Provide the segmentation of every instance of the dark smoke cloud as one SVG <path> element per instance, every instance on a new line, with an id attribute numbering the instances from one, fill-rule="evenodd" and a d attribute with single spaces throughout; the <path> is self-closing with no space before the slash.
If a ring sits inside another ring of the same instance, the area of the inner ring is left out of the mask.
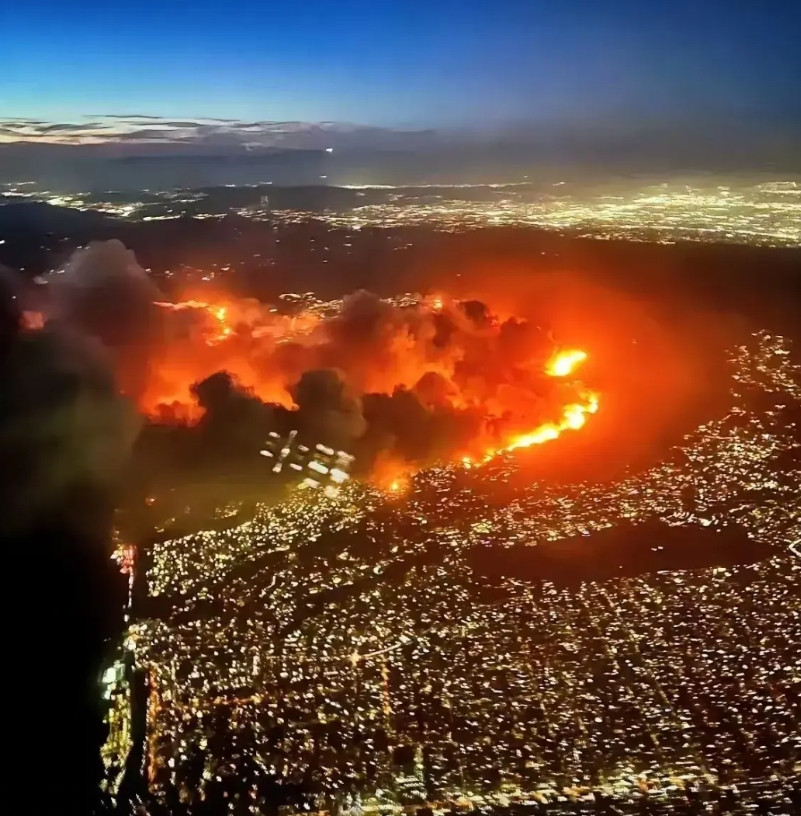
<path id="1" fill-rule="evenodd" d="M 346 385 L 337 371 L 332 369 L 319 369 L 304 372 L 292 391 L 292 395 L 297 407 L 297 421 L 303 435 L 310 439 L 314 439 L 339 448 L 352 446 L 354 441 L 362 436 L 367 428 L 360 400 L 349 394 Z"/>
<path id="2" fill-rule="evenodd" d="M 50 276 L 49 311 L 52 318 L 78 332 L 96 338 L 111 354 L 121 387 L 125 393 L 136 396 L 143 386 L 149 356 L 160 335 L 162 315 L 154 304 L 159 298 L 159 291 L 136 260 L 134 253 L 116 239 L 103 242 L 93 242 L 87 247 L 76 251 L 62 272 Z"/>
<path id="3" fill-rule="evenodd" d="M 25 529 L 44 515 L 59 515 L 78 527 L 92 520 L 80 518 L 80 508 L 72 503 L 77 495 L 105 497 L 119 479 L 139 424 L 132 406 L 120 397 L 108 356 L 96 341 L 61 325 L 38 331 L 24 331 L 6 301 L 0 332 L 3 336 L 0 364 L 0 469 L 8 477 L 3 493 L 0 529 L 4 535 Z"/>
<path id="4" fill-rule="evenodd" d="M 194 394 L 205 413 L 195 428 L 187 430 L 198 444 L 192 446 L 193 453 L 201 452 L 215 463 L 226 465 L 244 458 L 252 460 L 261 442 L 276 425 L 276 408 L 263 402 L 238 385 L 227 372 L 218 372 L 194 386 Z"/>
<path id="5" fill-rule="evenodd" d="M 418 467 L 442 459 L 450 459 L 456 451 L 478 437 L 482 429 L 484 419 L 478 411 L 457 411 L 445 403 L 425 405 L 417 393 L 406 389 L 397 389 L 392 395 L 370 394 L 364 397 L 364 409 L 367 431 L 362 440 L 359 449 L 363 461 L 371 462 L 388 455 L 391 459 L 412 463 Z"/>
<path id="6" fill-rule="evenodd" d="M 547 333 L 523 319 L 498 320 L 486 303 L 477 299 L 431 304 L 393 304 L 370 292 L 358 291 L 344 298 L 336 314 L 316 323 L 309 332 L 292 340 L 274 341 L 271 327 L 288 318 L 273 316 L 265 306 L 247 301 L 227 302 L 226 315 L 230 332 L 221 342 L 216 306 L 210 310 L 187 303 L 165 310 L 169 325 L 166 357 L 157 350 L 152 379 L 157 380 L 162 369 L 171 374 L 173 387 L 180 377 L 215 370 L 229 372 L 224 378 L 205 374 L 193 393 L 204 414 L 196 433 L 182 431 L 187 439 L 197 437 L 196 456 L 211 465 L 217 450 L 221 461 L 231 462 L 233 451 L 253 455 L 270 431 L 296 430 L 308 444 L 323 443 L 355 454 L 359 470 L 369 473 L 375 460 L 388 458 L 419 467 L 441 459 L 498 446 L 500 437 L 527 430 L 553 417 L 558 386 L 541 372 L 555 345 Z M 267 402 L 283 392 L 285 405 L 260 414 L 251 408 L 259 395 Z M 171 410 L 169 401 L 146 401 L 152 414 Z"/>
<path id="7" fill-rule="evenodd" d="M 26 667 L 26 692 L 33 699 L 49 699 L 49 706 L 32 706 L 22 737 L 22 752 L 33 753 L 39 734 L 49 733 L 58 759 L 49 776 L 60 803 L 67 802 L 74 812 L 93 813 L 102 769 L 99 752 L 102 734 L 97 681 L 107 642 L 117 634 L 121 624 L 124 587 L 110 557 L 113 510 L 138 422 L 134 407 L 119 395 L 110 352 L 101 344 L 99 327 L 94 336 L 82 331 L 83 317 L 90 317 L 88 310 L 73 308 L 81 302 L 66 284 L 55 301 L 65 309 L 43 329 L 27 329 L 23 317 L 23 292 L 9 275 L 0 274 L 0 471 L 4 487 L 0 491 L 0 546 L 6 559 L 4 597 L 10 598 L 15 621 L 6 646 L 15 663 Z M 58 811 L 55 799 L 41 807 Z M 57 682 L 53 680 L 53 666 L 59 667 Z M 30 787 L 19 788 L 30 799 Z"/>
<path id="8" fill-rule="evenodd" d="M 292 317 L 278 314 L 262 303 L 222 296 L 219 305 L 208 307 L 190 300 L 170 307 L 131 253 L 118 240 L 93 244 L 75 253 L 63 271 L 50 276 L 47 330 L 35 339 L 57 338 L 62 347 L 48 358 L 56 368 L 79 358 L 77 346 L 97 349 L 96 362 L 72 373 L 82 416 L 100 415 L 91 421 L 101 436 L 120 439 L 122 449 L 131 440 L 121 420 L 104 421 L 115 397 L 113 380 L 94 380 L 88 375 L 110 362 L 123 393 L 137 399 L 151 418 L 160 417 L 137 448 L 137 473 L 206 467 L 208 473 L 251 467 L 269 433 L 296 430 L 308 444 L 323 443 L 357 455 L 357 468 L 368 473 L 375 461 L 389 458 L 421 467 L 444 458 L 496 448 L 508 438 L 554 418 L 575 396 L 541 372 L 554 349 L 553 339 L 534 320 L 498 317 L 481 297 L 399 305 L 362 290 L 345 297 L 335 316 L 313 320 L 296 333 Z M 120 462 L 108 444 L 92 461 Z M 103 468 L 87 463 L 80 466 L 94 474 Z M 75 436 L 92 429 L 76 427 Z"/>

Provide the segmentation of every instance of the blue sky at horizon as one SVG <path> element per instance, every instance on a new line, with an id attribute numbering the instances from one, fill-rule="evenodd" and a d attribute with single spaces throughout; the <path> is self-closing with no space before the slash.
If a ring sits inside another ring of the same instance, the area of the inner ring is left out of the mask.
<path id="1" fill-rule="evenodd" d="M 69 4 L 32 0 L 0 13 L 0 117 L 21 116 L 64 122 L 107 113 L 309 121 L 334 120 L 393 127 L 491 126 L 514 122 L 596 121 L 616 117 L 627 120 L 728 116 L 757 121 L 764 117 L 796 126 L 801 120 L 801 58 L 796 40 L 801 34 L 801 4 L 774 0 L 763 4 L 718 0 L 644 3 L 627 0 L 565 0 L 561 2 L 461 0 L 383 2 L 310 0 L 302 5 L 243 0 L 236 5 L 178 0 L 143 0 L 129 5 L 86 0 Z"/>

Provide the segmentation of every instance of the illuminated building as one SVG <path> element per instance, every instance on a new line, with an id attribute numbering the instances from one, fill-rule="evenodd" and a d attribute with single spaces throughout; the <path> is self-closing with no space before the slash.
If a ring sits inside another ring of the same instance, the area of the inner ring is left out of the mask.
<path id="1" fill-rule="evenodd" d="M 349 472 L 354 460 L 352 455 L 319 443 L 311 447 L 298 441 L 298 431 L 293 430 L 285 438 L 271 431 L 260 454 L 273 462 L 272 471 L 278 473 L 285 471 L 293 471 L 303 478 L 301 484 L 313 488 L 322 488 L 326 495 L 333 496 L 350 477 Z"/>
<path id="2" fill-rule="evenodd" d="M 404 804 L 426 802 L 427 794 L 424 775 L 424 761 L 422 748 L 419 743 L 414 746 L 414 754 L 410 769 L 399 768 L 394 777 L 394 786 L 398 800 Z"/>

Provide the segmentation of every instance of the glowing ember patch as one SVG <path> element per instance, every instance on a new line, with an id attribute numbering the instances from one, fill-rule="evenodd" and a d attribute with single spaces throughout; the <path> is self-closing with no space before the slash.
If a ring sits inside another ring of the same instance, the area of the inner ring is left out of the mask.
<path id="1" fill-rule="evenodd" d="M 24 311 L 22 314 L 22 325 L 25 329 L 32 330 L 38 330 L 43 328 L 46 321 L 43 313 L 36 311 Z"/>
<path id="2" fill-rule="evenodd" d="M 383 488 L 387 494 L 395 496 L 400 496 L 407 492 L 410 486 L 409 476 L 403 475 L 385 484 Z"/>

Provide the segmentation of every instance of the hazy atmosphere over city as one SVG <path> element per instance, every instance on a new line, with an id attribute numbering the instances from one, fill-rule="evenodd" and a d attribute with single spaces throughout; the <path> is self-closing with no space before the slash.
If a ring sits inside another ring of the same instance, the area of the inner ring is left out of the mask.
<path id="1" fill-rule="evenodd" d="M 801 814 L 801 10 L 799 3 L 470 0 L 221 4 L 180 0 L 58 3 L 31 0 L 0 12 L 0 527 L 10 617 L 8 676 L 24 725 L 12 728 L 7 807 L 12 813 L 138 816 L 545 816 L 549 814 Z"/>

